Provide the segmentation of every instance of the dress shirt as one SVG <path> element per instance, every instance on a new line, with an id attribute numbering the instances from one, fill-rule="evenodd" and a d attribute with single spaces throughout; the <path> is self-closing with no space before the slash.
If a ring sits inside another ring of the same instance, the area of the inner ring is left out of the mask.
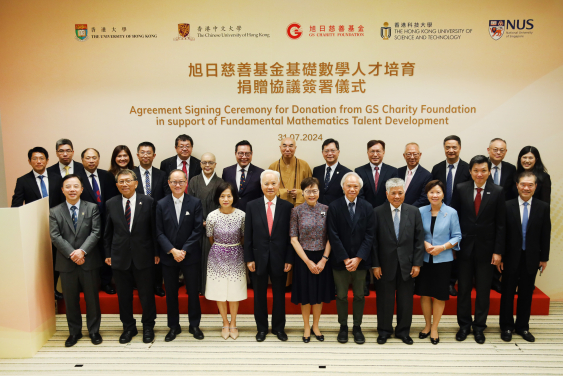
<path id="1" fill-rule="evenodd" d="M 399 220 L 401 216 L 402 203 L 398 208 L 395 208 L 390 202 L 390 204 L 392 219 L 394 219 L 395 215 L 395 210 L 397 209 L 399 210 L 398 215 L 399 213 Z"/>
<path id="2" fill-rule="evenodd" d="M 189 182 L 190 177 L 189 174 L 191 156 L 185 161 L 186 163 L 187 177 Z M 183 160 L 178 157 L 177 158 L 177 169 L 182 170 L 183 168 Z"/>
<path id="3" fill-rule="evenodd" d="M 481 194 L 481 199 L 483 199 L 484 192 L 486 185 L 486 181 L 485 183 L 481 188 L 482 190 L 480 194 Z M 474 198 L 473 196 L 474 200 L 475 200 L 477 193 L 477 188 L 478 188 L 476 184 L 474 182 Z"/>
<path id="4" fill-rule="evenodd" d="M 348 208 L 350 203 L 352 202 L 350 201 L 349 200 L 346 196 L 344 196 L 346 201 L 347 207 Z M 357 203 L 357 197 L 356 197 L 353 202 L 355 205 L 355 207 L 354 207 L 356 211 Z"/>
<path id="5" fill-rule="evenodd" d="M 174 195 L 172 195 L 173 200 L 175 208 L 177 219 L 178 225 L 180 221 L 181 207 L 182 209 L 182 207 L 184 195 L 183 195 L 179 198 L 174 197 Z"/>
<path id="6" fill-rule="evenodd" d="M 332 180 L 332 178 L 336 169 L 338 165 L 338 163 L 337 161 L 334 165 L 330 166 L 327 165 L 329 164 L 325 164 L 325 168 L 323 177 L 323 181 L 326 175 L 328 167 L 332 168 L 331 169 L 330 174 L 330 180 Z"/>
<path id="7" fill-rule="evenodd" d="M 62 177 L 64 178 L 66 175 L 65 165 L 59 162 L 59 167 L 61 174 Z M 68 166 L 70 167 L 68 171 L 68 174 L 73 174 L 74 172 L 74 162 L 72 159 Z"/>
<path id="8" fill-rule="evenodd" d="M 502 165 L 502 160 L 498 165 L 498 166 L 491 162 L 492 163 L 491 170 L 491 177 L 493 180 L 494 183 L 495 167 L 498 167 L 498 173 L 497 171 L 499 184 L 500 185 L 502 169 L 501 167 Z"/>
<path id="9" fill-rule="evenodd" d="M 40 176 L 44 176 L 44 178 L 42 179 L 45 185 L 47 192 L 49 192 L 49 182 L 47 170 L 46 169 L 42 175 L 38 174 L 34 169 L 33 172 L 33 173 L 35 177 L 37 185 L 38 185 L 39 191 L 42 197 L 43 197 L 43 195 L 41 187 L 41 179 L 37 178 Z"/>
<path id="10" fill-rule="evenodd" d="M 213 178 L 215 176 L 215 172 L 213 172 L 213 173 L 209 179 L 206 177 L 204 173 L 201 174 L 204 180 L 205 185 L 207 186 Z"/>
<path id="11" fill-rule="evenodd" d="M 91 175 L 93 174 L 95 175 L 94 179 L 95 179 L 100 190 L 100 195 L 101 193 L 101 187 L 98 173 L 96 168 L 96 170 L 93 172 L 92 173 L 86 170 L 85 170 L 87 177 L 88 182 L 89 182 L 92 189 L 94 188 L 92 182 Z"/>
<path id="12" fill-rule="evenodd" d="M 455 186 L 455 177 L 458 167 L 460 159 L 458 159 L 458 161 L 452 164 L 454 166 L 452 170 L 452 193 Z M 449 171 L 449 167 L 450 163 L 446 160 L 446 181 Z M 446 184 L 446 182 L 443 183 Z"/>
<path id="13" fill-rule="evenodd" d="M 527 202 L 528 204 L 527 208 L 528 220 L 529 218 L 529 217 L 531 209 L 532 197 L 527 201 L 525 201 L 519 196 L 518 198 L 521 221 L 521 224 L 523 220 L 524 202 Z"/>
<path id="14" fill-rule="evenodd" d="M 240 187 L 240 181 L 242 173 L 241 170 L 244 170 L 245 174 L 245 178 L 247 181 L 248 177 L 248 173 L 250 164 L 244 167 L 241 167 L 241 166 L 237 164 L 236 175 L 236 187 L 238 191 Z"/>
<path id="15" fill-rule="evenodd" d="M 382 170 L 382 166 L 383 162 L 382 162 L 378 165 L 376 165 L 370 162 L 372 177 L 374 181 L 375 179 L 375 167 L 379 167 L 379 168 L 378 172 L 381 177 Z"/>
<path id="16" fill-rule="evenodd" d="M 77 219 L 80 214 L 80 198 L 77 203 L 73 205 L 71 204 L 67 201 L 65 201 L 67 205 L 71 218 L 72 220 L 72 212 L 71 207 L 74 206 L 77 208 L 76 211 Z M 85 256 L 86 254 L 86 253 L 83 249 L 79 249 L 84 253 Z"/>
<path id="17" fill-rule="evenodd" d="M 411 183 L 413 178 L 419 166 L 419 164 L 417 164 L 416 167 L 411 170 L 409 168 L 407 164 L 407 167 L 405 177 L 405 179 L 404 177 L 405 183 L 408 176 L 410 170 L 412 173 L 411 179 Z M 453 172 L 452 173 L 453 175 Z"/>
<path id="18" fill-rule="evenodd" d="M 272 216 L 273 220 L 275 217 L 275 211 L 277 200 L 277 196 L 271 201 L 272 203 L 271 208 Z M 265 195 L 264 197 L 265 206 L 266 214 L 268 209 L 268 204 L 269 200 L 268 200 Z"/>
<path id="19" fill-rule="evenodd" d="M 131 218 L 130 222 L 130 226 L 129 230 L 130 232 L 133 224 L 135 211 L 136 197 L 136 193 L 134 193 L 132 197 L 128 199 L 123 196 L 122 197 L 122 202 L 124 213 L 125 213 L 126 208 L 126 204 L 129 199 L 130 202 Z"/>
<path id="20" fill-rule="evenodd" d="M 150 183 L 151 191 L 153 190 L 152 168 L 152 166 L 148 169 L 144 169 L 140 164 L 139 166 L 139 171 L 141 176 L 138 177 L 138 180 L 141 181 L 141 182 L 145 195 L 147 195 L 146 184 L 145 186 L 146 179 L 145 172 L 148 171 L 149 175 L 149 179 Z"/>

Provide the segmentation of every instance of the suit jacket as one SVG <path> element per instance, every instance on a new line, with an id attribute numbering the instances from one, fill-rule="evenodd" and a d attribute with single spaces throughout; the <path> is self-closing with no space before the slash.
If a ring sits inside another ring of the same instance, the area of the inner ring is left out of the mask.
<path id="1" fill-rule="evenodd" d="M 525 252 L 527 269 L 529 274 L 535 274 L 538 269 L 540 261 L 545 262 L 549 261 L 551 230 L 550 209 L 550 205 L 540 200 L 533 198 L 529 210 L 529 217 L 526 232 L 526 248 Z M 514 199 L 506 202 L 506 251 L 503 257 L 504 268 L 503 273 L 517 273 L 522 251 L 522 246 L 523 240 L 521 218 L 518 199 Z"/>
<path id="2" fill-rule="evenodd" d="M 84 190 L 81 196 L 81 200 L 97 204 L 102 218 L 102 224 L 104 223 L 106 214 L 105 205 L 108 200 L 117 195 L 120 195 L 116 185 L 115 178 L 112 174 L 107 171 L 101 169 L 97 169 L 97 176 L 100 184 L 101 203 L 97 203 L 97 199 L 91 184 L 90 173 L 83 169 L 80 174 L 83 181 Z"/>
<path id="3" fill-rule="evenodd" d="M 237 168 L 241 169 L 238 164 L 233 165 L 223 169 L 222 178 L 225 182 L 229 182 L 237 189 L 239 197 L 238 201 L 235 207 L 245 212 L 246 210 L 247 203 L 253 200 L 263 197 L 260 179 L 260 175 L 264 170 L 252 164 L 249 165 L 248 172 L 245 178 L 245 182 L 243 185 L 242 190 L 239 190 L 239 187 L 236 182 L 236 176 Z"/>
<path id="4" fill-rule="evenodd" d="M 17 179 L 16 185 L 12 199 L 11 207 L 20 207 L 26 204 L 33 202 L 42 198 L 34 173 L 31 170 L 30 172 Z M 51 177 L 49 172 L 47 172 L 49 183 L 48 193 L 49 203 L 49 207 L 51 208 L 58 205 L 59 192 L 61 192 L 60 184 L 60 180 L 55 180 L 59 182 L 54 184 L 51 181 Z"/>
<path id="5" fill-rule="evenodd" d="M 137 269 L 144 269 L 154 265 L 154 257 L 159 255 L 155 237 L 156 228 L 155 223 L 155 205 L 154 201 L 151 197 L 144 195 L 136 195 L 136 203 L 131 232 L 127 226 L 122 200 L 122 194 L 114 197 L 106 202 L 106 210 L 107 214 L 104 234 L 105 254 L 105 258 L 111 258 L 111 265 L 112 269 L 125 270 L 129 269 L 132 262 Z"/>
<path id="6" fill-rule="evenodd" d="M 378 183 L 378 189 L 376 193 L 375 188 L 375 182 L 370 163 L 367 164 L 355 169 L 355 171 L 362 179 L 364 184 L 360 192 L 359 197 L 366 200 L 374 207 L 380 206 L 384 203 L 388 202 L 386 194 L 385 184 L 387 180 L 398 177 L 397 169 L 384 163 L 383 162 Z"/>
<path id="7" fill-rule="evenodd" d="M 464 182 L 472 180 L 469 170 L 469 164 L 464 161 L 460 159 L 454 179 L 452 193 L 452 197 L 455 192 L 457 185 Z M 433 166 L 432 173 L 433 180 L 440 180 L 445 186 L 447 181 L 447 161 L 445 160 Z M 444 196 L 447 194 L 444 192 Z M 451 201 L 449 204 L 451 205 Z"/>
<path id="8" fill-rule="evenodd" d="M 423 264 L 425 251 L 424 240 L 425 235 L 421 215 L 417 207 L 402 203 L 400 214 L 399 239 L 396 237 L 390 204 L 382 205 L 373 209 L 375 222 L 375 237 L 372 249 L 372 267 L 381 267 L 383 280 L 390 281 L 395 278 L 397 271 L 397 264 L 399 264 L 403 280 L 407 281 L 410 277 L 412 266 L 422 266 Z"/>
<path id="9" fill-rule="evenodd" d="M 431 204 L 419 209 L 423 224 L 425 236 L 425 240 L 432 245 L 442 245 L 448 242 L 454 246 L 453 250 L 460 251 L 460 243 L 462 236 L 457 212 L 452 208 L 443 203 L 436 218 L 433 233 L 431 230 L 432 215 L 431 210 Z M 449 262 L 454 260 L 452 248 L 443 251 L 436 256 L 433 256 L 433 263 Z M 424 262 L 429 262 L 430 255 L 424 251 Z"/>
<path id="10" fill-rule="evenodd" d="M 177 162 L 177 155 L 166 159 L 162 161 L 160 165 L 160 169 L 164 172 L 167 179 L 171 171 L 178 169 Z M 201 174 L 202 171 L 201 166 L 201 161 L 195 157 L 191 156 L 190 161 L 188 172 L 188 181 L 195 176 Z"/>
<path id="11" fill-rule="evenodd" d="M 319 180 L 319 197 L 318 202 L 319 202 L 325 205 L 330 205 L 334 201 L 339 198 L 344 196 L 343 190 L 340 184 L 342 177 L 347 173 L 352 171 L 340 163 L 339 162 L 327 187 L 324 186 L 325 172 L 326 164 L 318 166 L 313 169 L 313 176 Z"/>
<path id="12" fill-rule="evenodd" d="M 76 230 L 74 226 L 66 201 L 50 209 L 49 216 L 50 237 L 52 242 L 57 249 L 56 258 L 55 270 L 61 272 L 70 272 L 79 267 L 85 270 L 91 270 L 98 268 L 102 265 L 99 253 L 98 243 L 101 229 L 101 218 L 97 205 L 81 200 L 78 212 L 78 218 Z M 79 266 L 70 259 L 71 253 L 77 249 L 81 249 L 85 251 L 86 255 L 84 264 Z"/>
<path id="13" fill-rule="evenodd" d="M 503 255 L 505 248 L 506 224 L 506 214 L 505 197 L 502 187 L 493 184 L 487 183 L 483 192 L 479 212 L 477 215 L 475 212 L 474 199 L 474 182 L 472 180 L 457 185 L 453 195 L 451 206 L 457 211 L 460 221 L 460 225 L 462 233 L 461 252 L 458 254 L 460 259 L 469 258 L 472 252 L 477 252 L 477 257 L 484 261 L 491 258 L 493 253 Z"/>
<path id="14" fill-rule="evenodd" d="M 517 190 L 514 189 L 516 184 L 515 182 L 516 176 L 516 167 L 510 163 L 502 161 L 500 165 L 500 171 L 501 175 L 499 184 L 503 189 L 505 197 L 505 201 L 517 198 Z M 494 164 L 491 170 L 491 174 L 487 182 L 494 183 L 493 177 L 494 173 Z"/>
<path id="15" fill-rule="evenodd" d="M 186 256 L 180 264 L 189 264 L 198 263 L 201 259 L 201 241 L 203 230 L 203 215 L 202 202 L 197 198 L 184 193 L 180 217 L 180 221 L 178 222 L 172 194 L 165 197 L 157 203 L 156 212 L 156 235 L 160 250 L 160 255 L 161 263 L 168 266 L 178 264 L 174 259 L 172 254 L 167 253 L 174 248 L 186 251 Z"/>
<path id="16" fill-rule="evenodd" d="M 331 253 L 332 267 L 336 270 L 345 270 L 344 260 L 350 258 L 358 257 L 362 259 L 357 269 L 362 270 L 370 269 L 370 262 L 372 243 L 374 240 L 374 222 L 373 209 L 370 203 L 365 200 L 358 197 L 356 202 L 356 206 L 353 220 L 351 220 L 345 196 L 341 197 L 330 204 L 327 216 L 327 232 L 331 248 Z"/>
<path id="17" fill-rule="evenodd" d="M 432 174 L 427 170 L 420 165 L 419 164 L 416 172 L 413 177 L 405 194 L 404 204 L 405 203 L 419 208 L 430 204 L 426 193 L 425 188 L 428 182 L 432 180 Z M 398 169 L 398 177 L 406 181 L 407 165 Z"/>
<path id="18" fill-rule="evenodd" d="M 271 236 L 269 233 L 264 198 L 259 198 L 248 203 L 246 207 L 244 247 L 244 258 L 245 262 L 255 262 L 257 276 L 266 275 L 268 272 L 268 263 L 270 263 L 273 276 L 281 276 L 284 272 L 285 263 L 293 264 L 294 254 L 293 246 L 291 245 L 289 233 L 291 212 L 294 206 L 289 202 L 277 197 Z"/>
<path id="19" fill-rule="evenodd" d="M 168 183 L 168 175 L 161 170 L 153 166 L 152 168 L 151 191 L 150 197 L 151 197 L 157 202 L 159 201 L 167 195 L 171 193 Z M 145 180 L 144 176 L 141 176 L 139 168 L 137 165 L 133 170 L 137 176 L 138 180 L 138 185 L 136 191 L 139 194 L 145 194 L 144 188 L 145 184 Z"/>
<path id="20" fill-rule="evenodd" d="M 66 199 L 61 189 L 62 179 L 61 171 L 59 165 L 59 161 L 57 163 L 47 168 L 48 175 L 49 179 L 49 188 L 50 199 L 50 205 L 52 201 L 52 207 L 57 205 L 66 201 Z M 84 167 L 81 163 L 74 161 L 74 166 L 73 173 L 82 177 L 85 175 Z M 51 187 L 53 187 L 52 194 L 51 193 Z M 83 182 L 84 184 L 87 182 Z"/>

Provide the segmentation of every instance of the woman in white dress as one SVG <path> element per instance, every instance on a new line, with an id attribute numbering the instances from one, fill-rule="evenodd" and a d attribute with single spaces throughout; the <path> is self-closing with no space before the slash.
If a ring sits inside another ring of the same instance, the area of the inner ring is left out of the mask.
<path id="1" fill-rule="evenodd" d="M 238 336 L 238 330 L 236 324 L 236 317 L 240 301 L 247 299 L 246 266 L 244 262 L 243 245 L 245 213 L 233 206 L 237 202 L 238 198 L 236 191 L 230 183 L 224 182 L 217 187 L 213 200 L 221 207 L 209 213 L 206 222 L 206 233 L 211 244 L 207 267 L 207 276 L 205 296 L 208 300 L 216 301 L 223 320 L 223 325 L 221 334 L 224 339 L 228 339 L 229 336 L 235 340 Z M 228 308 L 230 308 L 231 318 L 230 323 L 227 316 Z"/>

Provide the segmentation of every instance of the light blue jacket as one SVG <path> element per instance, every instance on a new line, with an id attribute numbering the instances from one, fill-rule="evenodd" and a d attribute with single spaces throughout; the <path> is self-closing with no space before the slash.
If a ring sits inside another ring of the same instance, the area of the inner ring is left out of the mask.
<path id="1" fill-rule="evenodd" d="M 456 244 L 453 249 L 459 251 L 459 246 L 462 236 L 457 211 L 443 203 L 435 221 L 433 236 L 431 232 L 431 222 L 432 218 L 431 209 L 431 205 L 429 205 L 419 208 L 422 218 L 425 235 L 425 241 L 433 245 L 442 245 L 448 242 L 452 244 Z M 433 257 L 433 263 L 439 263 L 453 261 L 452 249 L 448 249 Z M 424 259 L 424 263 L 429 261 L 429 254 L 425 252 Z"/>

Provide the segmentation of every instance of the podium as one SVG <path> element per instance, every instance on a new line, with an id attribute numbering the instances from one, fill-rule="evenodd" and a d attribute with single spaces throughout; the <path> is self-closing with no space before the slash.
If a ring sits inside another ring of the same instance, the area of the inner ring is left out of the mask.
<path id="1" fill-rule="evenodd" d="M 51 244 L 49 233 L 49 204 L 48 197 L 17 208 L 0 208 L 0 237 L 2 241 L 0 251 L 2 266 L 0 277 L 0 358 L 22 358 L 31 357 L 52 337 L 56 329 L 56 321 L 54 300 L 53 267 Z"/>

